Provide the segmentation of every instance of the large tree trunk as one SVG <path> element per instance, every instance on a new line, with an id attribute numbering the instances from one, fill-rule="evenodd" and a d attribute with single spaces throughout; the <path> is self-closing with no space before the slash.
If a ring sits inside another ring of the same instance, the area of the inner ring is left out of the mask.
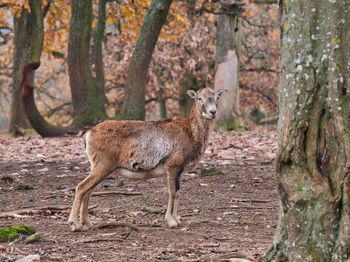
<path id="1" fill-rule="evenodd" d="M 18 127 L 29 128 L 30 126 L 29 122 L 25 114 L 20 94 L 20 85 L 22 78 L 22 72 L 25 65 L 31 62 L 39 62 L 42 51 L 43 43 L 43 15 L 41 7 L 41 0 L 29 0 L 30 8 L 30 12 L 24 9 L 20 17 L 14 17 L 14 28 L 15 32 L 14 41 L 14 51 L 13 74 L 12 99 L 9 131 L 12 132 Z"/>
<path id="2" fill-rule="evenodd" d="M 127 119 L 134 119 L 145 120 L 145 94 L 148 72 L 148 68 L 158 37 L 163 26 L 166 21 L 166 19 L 172 0 L 153 0 L 146 16 L 145 17 L 140 33 L 135 49 L 131 58 L 127 73 L 125 96 L 122 111 L 120 117 Z"/>
<path id="3" fill-rule="evenodd" d="M 68 60 L 70 84 L 72 97 L 72 102 L 74 114 L 74 122 L 75 126 L 82 126 L 85 124 L 92 124 L 97 121 L 106 117 L 104 107 L 104 99 L 100 99 L 100 92 L 92 78 L 90 65 L 90 44 L 92 20 L 92 0 L 72 0 L 72 15 L 70 23 L 69 41 L 68 50 Z"/>
<path id="4" fill-rule="evenodd" d="M 92 124 L 97 121 L 106 117 L 105 109 L 104 80 L 102 53 L 102 41 L 104 32 L 106 13 L 105 7 L 106 5 L 106 0 L 99 1 L 99 16 L 92 51 L 91 62 L 90 59 L 90 39 L 92 16 L 92 1 L 72 1 L 72 16 L 71 21 L 68 57 L 69 69 L 73 108 L 74 112 L 72 125 L 68 127 L 61 127 L 52 125 L 42 117 L 35 104 L 33 93 L 34 87 L 34 71 L 39 65 L 39 63 L 30 63 L 20 72 L 23 72 L 23 80 L 21 84 L 22 92 L 21 94 L 25 110 L 32 126 L 40 135 L 46 137 L 61 136 L 67 133 L 76 133 L 78 129 L 86 125 Z M 94 68 L 95 76 L 92 77 L 90 64 Z"/>
<path id="5" fill-rule="evenodd" d="M 67 133 L 75 133 L 79 132 L 72 127 L 66 127 L 64 128 L 52 125 L 43 118 L 40 113 L 36 106 L 34 98 L 34 72 L 40 65 L 40 63 L 31 63 L 25 66 L 23 70 L 23 76 L 21 84 L 21 94 L 26 114 L 32 126 L 37 132 L 39 134 L 44 137 L 49 137 L 62 136 Z"/>
<path id="6" fill-rule="evenodd" d="M 220 99 L 218 114 L 216 118 L 216 128 L 220 130 L 236 130 L 241 128 L 241 123 L 239 117 L 240 112 L 239 101 L 239 86 L 238 82 L 239 76 L 239 58 L 241 51 L 241 35 L 239 15 L 242 12 L 241 1 L 222 1 L 221 7 L 218 12 L 223 14 L 217 16 L 217 32 L 216 55 L 215 61 L 216 63 L 215 82 L 214 86 L 215 90 L 224 89 L 228 90 L 227 94 Z"/>
<path id="7" fill-rule="evenodd" d="M 282 9 L 281 69 L 279 135 L 279 148 L 277 158 L 277 169 L 278 187 L 281 200 L 281 206 L 279 224 L 273 247 L 261 261 L 350 261 L 350 143 L 349 120 L 350 48 L 350 2 L 325 0 L 317 1 L 291 1 L 283 0 Z"/>

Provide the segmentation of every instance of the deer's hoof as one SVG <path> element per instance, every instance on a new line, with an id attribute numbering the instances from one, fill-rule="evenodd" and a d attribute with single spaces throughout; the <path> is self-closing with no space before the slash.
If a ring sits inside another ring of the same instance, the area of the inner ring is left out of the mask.
<path id="1" fill-rule="evenodd" d="M 86 220 L 81 222 L 82 227 L 87 230 L 91 229 L 93 226 L 93 225 L 89 219 Z"/>
<path id="2" fill-rule="evenodd" d="M 169 228 L 174 228 L 178 226 L 178 224 L 176 220 L 173 216 L 168 216 L 167 218 L 166 216 L 166 221 L 168 225 Z"/>
<path id="3" fill-rule="evenodd" d="M 177 224 L 180 225 L 181 223 L 181 217 L 180 216 L 176 216 L 174 217 Z"/>
<path id="4" fill-rule="evenodd" d="M 81 226 L 78 222 L 74 221 L 70 221 L 68 222 L 70 227 L 70 228 L 72 232 L 77 232 L 82 231 L 82 227 Z"/>

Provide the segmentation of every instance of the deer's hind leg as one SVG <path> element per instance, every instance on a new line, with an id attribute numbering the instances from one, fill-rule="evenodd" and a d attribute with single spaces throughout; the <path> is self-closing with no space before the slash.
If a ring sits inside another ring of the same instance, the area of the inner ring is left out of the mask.
<path id="1" fill-rule="evenodd" d="M 79 214 L 80 219 L 80 223 L 83 227 L 88 229 L 92 227 L 92 224 L 89 218 L 88 213 L 88 209 L 89 201 L 91 194 L 93 190 L 94 189 L 90 189 L 90 190 L 86 192 L 84 197 L 83 198 L 82 203 L 80 209 L 80 216 Z"/>
<path id="2" fill-rule="evenodd" d="M 80 182 L 76 188 L 76 192 L 71 212 L 69 218 L 68 222 L 70 226 L 72 231 L 80 230 L 83 226 L 88 228 L 92 226 L 88 216 L 88 208 L 89 198 L 94 188 L 112 172 L 112 168 L 110 164 L 100 161 L 96 164 L 92 165 L 90 175 Z M 80 223 L 78 223 L 78 217 L 80 211 Z"/>

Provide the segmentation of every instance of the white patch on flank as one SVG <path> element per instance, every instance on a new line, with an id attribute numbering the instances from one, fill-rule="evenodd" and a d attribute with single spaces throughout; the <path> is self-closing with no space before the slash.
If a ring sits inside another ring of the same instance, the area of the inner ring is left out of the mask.
<path id="1" fill-rule="evenodd" d="M 165 169 L 163 164 L 160 164 L 155 168 L 151 170 L 136 172 L 134 172 L 124 168 L 120 168 L 116 169 L 116 172 L 122 176 L 129 179 L 134 180 L 138 180 L 149 179 L 159 177 L 165 174 Z"/>

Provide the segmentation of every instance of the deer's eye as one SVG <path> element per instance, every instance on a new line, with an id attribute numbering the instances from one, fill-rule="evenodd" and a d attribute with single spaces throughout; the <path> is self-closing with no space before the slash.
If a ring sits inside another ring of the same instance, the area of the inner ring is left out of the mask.
<path id="1" fill-rule="evenodd" d="M 203 99 L 199 97 L 198 100 L 198 101 L 203 102 Z"/>

